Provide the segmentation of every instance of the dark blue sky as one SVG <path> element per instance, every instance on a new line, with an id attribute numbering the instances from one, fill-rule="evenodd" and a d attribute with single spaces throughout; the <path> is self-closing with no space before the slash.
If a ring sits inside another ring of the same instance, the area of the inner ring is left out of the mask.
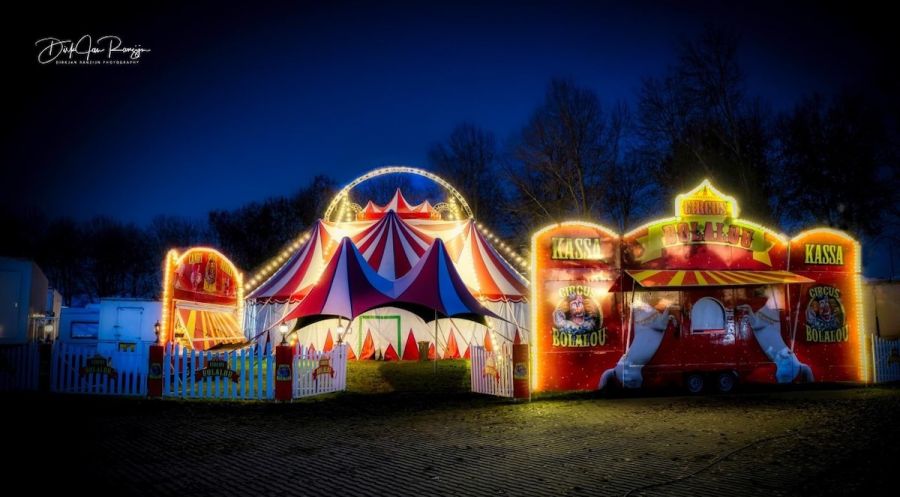
<path id="1" fill-rule="evenodd" d="M 540 102 L 551 77 L 568 77 L 597 91 L 605 102 L 632 101 L 642 77 L 660 74 L 673 60 L 678 39 L 694 37 L 707 22 L 740 32 L 749 92 L 770 102 L 775 110 L 791 106 L 798 98 L 816 91 L 829 94 L 844 86 L 880 87 L 896 81 L 881 79 L 887 50 L 877 14 L 856 14 L 812 2 L 786 7 L 764 2 L 737 6 L 690 2 L 568 3 L 558 6 L 538 2 L 436 5 L 320 2 L 314 5 L 228 8 L 211 4 L 128 7 L 104 12 L 77 7 L 55 8 L 40 5 L 3 36 L 11 59 L 5 72 L 15 88 L 6 96 L 10 128 L 3 137 L 4 173 L 14 187 L 9 201 L 39 205 L 49 216 L 68 215 L 83 219 L 102 214 L 143 224 L 159 213 L 203 218 L 210 209 L 231 209 L 251 201 L 294 192 L 316 174 L 328 174 L 342 183 L 375 166 L 397 163 L 426 166 L 427 149 L 463 120 L 493 131 L 502 142 L 517 131 Z M 77 37 L 83 34 L 114 34 L 151 50 L 138 65 L 72 67 L 37 64 L 34 42 L 46 36 Z"/>

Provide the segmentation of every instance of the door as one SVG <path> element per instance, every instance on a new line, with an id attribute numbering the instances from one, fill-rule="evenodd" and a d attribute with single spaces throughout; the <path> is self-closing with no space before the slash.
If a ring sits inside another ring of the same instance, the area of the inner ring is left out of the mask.
<path id="1" fill-rule="evenodd" d="M 118 342 L 135 343 L 139 342 L 141 337 L 141 331 L 143 324 L 143 315 L 144 311 L 143 307 L 133 306 L 122 306 L 117 308 L 117 319 L 115 327 L 116 330 L 114 336 Z"/>

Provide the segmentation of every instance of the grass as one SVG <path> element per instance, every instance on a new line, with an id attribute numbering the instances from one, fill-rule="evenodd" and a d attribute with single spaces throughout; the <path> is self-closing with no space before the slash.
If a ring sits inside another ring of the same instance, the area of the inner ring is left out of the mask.
<path id="1" fill-rule="evenodd" d="M 360 361 L 352 360 L 347 362 L 347 393 L 358 394 L 408 393 L 430 395 L 448 395 L 465 394 L 471 392 L 470 367 L 470 360 L 410 361 Z M 258 361 L 251 370 L 239 361 L 229 361 L 229 367 L 240 373 L 240 384 L 255 395 L 257 383 L 257 375 L 262 375 L 263 389 L 268 371 L 266 361 Z M 194 383 L 193 396 L 210 395 L 216 387 L 214 379 Z M 229 392 L 238 386 L 227 379 L 221 379 L 220 383 L 225 391 Z M 174 376 L 172 381 L 178 381 Z"/>
<path id="2" fill-rule="evenodd" d="M 375 393 L 406 392 L 424 394 L 455 394 L 468 393 L 470 389 L 470 366 L 468 360 L 442 360 L 425 362 L 411 361 L 388 362 L 376 361 L 348 361 L 347 392 L 368 394 Z"/>

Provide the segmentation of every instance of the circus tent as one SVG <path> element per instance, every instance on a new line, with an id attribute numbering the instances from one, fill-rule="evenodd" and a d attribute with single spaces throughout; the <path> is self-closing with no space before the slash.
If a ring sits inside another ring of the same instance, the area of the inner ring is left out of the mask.
<path id="1" fill-rule="evenodd" d="M 353 235 L 353 241 L 369 264 L 381 275 L 390 279 L 395 279 L 406 274 L 425 252 L 431 244 L 434 238 L 403 222 L 395 212 L 389 212 L 377 222 Z"/>
<path id="2" fill-rule="evenodd" d="M 245 325 L 256 332 L 247 338 L 253 338 L 258 334 L 267 332 L 304 298 L 319 278 L 325 268 L 326 262 L 333 251 L 337 241 L 330 233 L 324 222 L 318 220 L 310 230 L 308 240 L 297 249 L 273 275 L 248 295 L 246 299 Z"/>
<path id="3" fill-rule="evenodd" d="M 508 300 L 514 302 L 521 302 L 527 300 L 528 286 L 524 278 L 510 266 L 477 229 L 473 220 L 469 220 L 466 224 L 458 252 L 453 259 L 463 280 L 475 297 L 490 301 L 499 301 Z"/>
<path id="4" fill-rule="evenodd" d="M 385 351 L 392 349 L 400 358 L 409 358 L 408 340 L 437 342 L 436 354 L 442 358 L 455 341 L 460 356 L 466 356 L 470 345 L 481 345 L 488 339 L 513 341 L 517 337 L 526 342 L 528 333 L 523 327 L 528 321 L 527 282 L 499 252 L 472 220 L 445 220 L 410 216 L 416 208 L 431 208 L 429 203 L 411 207 L 399 190 L 380 216 L 349 222 L 318 221 L 309 232 L 309 239 L 295 250 L 275 273 L 249 295 L 245 322 L 249 339 L 261 335 L 273 338 L 271 331 L 276 323 L 293 311 L 310 290 L 308 282 L 317 282 L 339 239 L 349 237 L 367 263 L 381 276 L 389 280 L 401 279 L 416 265 L 436 239 L 443 242 L 443 249 L 464 284 L 481 305 L 502 319 L 488 318 L 491 327 L 456 318 L 439 318 L 436 329 L 415 313 L 401 307 L 378 307 L 356 318 L 349 329 L 347 319 L 325 319 L 299 330 L 297 334 L 302 344 L 321 350 L 329 336 L 336 340 L 346 334 L 346 341 L 358 354 L 369 341 L 375 351 L 386 357 Z"/>
<path id="5" fill-rule="evenodd" d="M 374 308 L 387 305 L 393 302 L 393 282 L 378 275 L 364 259 L 349 238 L 344 238 L 320 277 L 320 284 L 313 286 L 304 299 L 284 317 L 281 321 L 296 321 L 295 327 L 299 327 L 330 318 L 343 318 L 351 320 Z"/>
<path id="6" fill-rule="evenodd" d="M 390 201 L 383 206 L 379 206 L 370 200 L 363 209 L 357 214 L 357 220 L 369 220 L 378 219 L 384 216 L 389 212 L 393 212 L 404 218 L 439 219 L 440 215 L 431 205 L 427 200 L 417 205 L 412 205 L 405 199 L 399 187 Z"/>
<path id="7" fill-rule="evenodd" d="M 410 309 L 426 321 L 430 321 L 429 315 L 433 310 L 434 318 L 459 318 L 483 323 L 485 318 L 503 319 L 480 304 L 467 289 L 447 253 L 443 243 L 440 239 L 436 239 L 426 253 L 409 273 L 394 282 L 393 295 L 396 306 L 411 304 L 416 307 Z"/>
<path id="8" fill-rule="evenodd" d="M 276 273 L 246 297 L 255 301 L 268 301 L 281 303 L 290 302 L 298 302 L 304 298 L 321 274 L 325 267 L 325 263 L 332 250 L 332 238 L 322 221 L 317 221 L 311 230 L 311 237 L 302 247 L 293 254 Z"/>

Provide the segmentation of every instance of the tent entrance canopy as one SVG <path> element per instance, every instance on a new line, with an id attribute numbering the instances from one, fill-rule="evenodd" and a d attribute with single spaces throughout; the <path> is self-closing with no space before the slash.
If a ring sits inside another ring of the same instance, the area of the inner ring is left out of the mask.
<path id="1" fill-rule="evenodd" d="M 812 279 L 787 271 L 689 270 L 626 270 L 627 274 L 643 287 L 648 288 L 743 286 L 768 285 L 777 284 L 814 283 Z"/>

